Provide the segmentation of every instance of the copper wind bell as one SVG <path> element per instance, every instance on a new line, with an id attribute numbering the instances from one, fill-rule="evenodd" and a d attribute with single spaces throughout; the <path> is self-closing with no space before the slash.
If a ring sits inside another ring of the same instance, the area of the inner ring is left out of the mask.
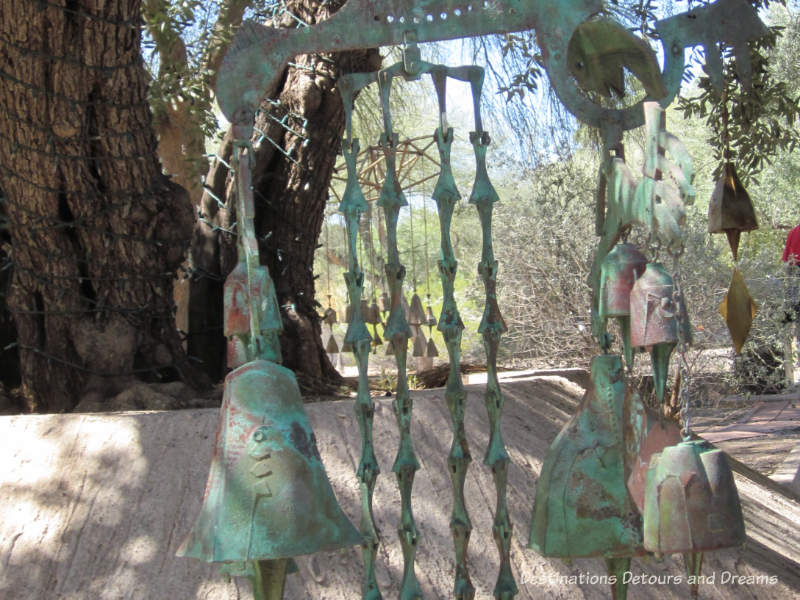
<path id="1" fill-rule="evenodd" d="M 663 402 L 670 357 L 673 350 L 678 341 L 678 329 L 677 308 L 673 298 L 673 280 L 660 263 L 649 263 L 641 277 L 637 279 L 631 290 L 630 297 L 631 323 L 630 342 L 633 347 L 640 347 L 650 351 L 653 373 L 654 385 L 659 405 Z"/>

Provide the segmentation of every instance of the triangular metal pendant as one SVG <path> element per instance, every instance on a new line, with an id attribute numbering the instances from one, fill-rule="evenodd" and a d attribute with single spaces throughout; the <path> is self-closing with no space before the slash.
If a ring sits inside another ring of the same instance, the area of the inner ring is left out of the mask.
<path id="1" fill-rule="evenodd" d="M 325 349 L 327 353 L 333 355 L 339 353 L 339 347 L 337 342 L 333 334 L 331 333 L 328 338 Z"/>
<path id="2" fill-rule="evenodd" d="M 433 358 L 439 356 L 438 350 L 432 338 L 432 337 L 428 339 L 425 356 L 429 358 Z"/>
<path id="3" fill-rule="evenodd" d="M 420 328 L 417 328 L 413 344 L 413 357 L 425 357 L 427 348 L 427 341 L 424 334 Z"/>
<path id="4" fill-rule="evenodd" d="M 738 269 L 734 269 L 732 279 L 727 293 L 719 307 L 719 311 L 728 327 L 736 354 L 740 354 L 748 335 L 758 308 L 751 296 L 741 273 Z"/>
<path id="5" fill-rule="evenodd" d="M 411 325 L 420 325 L 426 323 L 427 319 L 425 313 L 421 300 L 418 294 L 414 293 L 411 300 L 408 315 L 408 323 Z"/>

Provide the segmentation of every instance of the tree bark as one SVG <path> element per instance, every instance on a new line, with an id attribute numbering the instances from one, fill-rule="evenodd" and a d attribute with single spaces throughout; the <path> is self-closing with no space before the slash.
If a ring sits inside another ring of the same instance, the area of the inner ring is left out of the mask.
<path id="1" fill-rule="evenodd" d="M 282 78 L 279 89 L 269 91 L 267 97 L 278 102 L 264 101 L 256 118 L 255 163 L 253 178 L 256 203 L 256 232 L 260 239 L 261 262 L 267 266 L 275 282 L 284 325 L 281 343 L 284 365 L 295 371 L 301 383 L 313 388 L 316 383 L 341 383 L 341 378 L 329 361 L 321 341 L 321 330 L 315 297 L 314 254 L 321 230 L 328 189 L 344 126 L 343 106 L 335 84 L 337 77 L 345 73 L 380 69 L 380 57 L 376 49 L 336 54 L 297 56 Z M 196 233 L 194 249 L 207 248 L 202 252 L 194 252 L 195 264 L 207 271 L 219 268 L 213 275 L 222 279 L 234 267 L 235 255 L 231 241 L 221 245 L 218 240 L 226 235 L 222 230 L 212 231 L 208 223 L 201 223 Z M 324 20 L 345 2 L 325 3 L 314 0 L 287 1 L 287 8 L 306 23 L 312 24 Z M 220 188 L 228 169 L 218 161 L 205 180 L 220 198 L 222 190 L 231 192 L 230 182 Z M 229 211 L 220 211 L 216 201 L 206 195 L 201 210 L 217 224 L 230 223 Z M 220 154 L 229 162 L 230 141 Z M 296 26 L 296 21 L 287 16 L 286 26 Z M 209 353 L 207 338 L 202 351 Z M 210 323 L 207 318 L 202 322 L 205 330 Z M 219 300 L 204 305 L 220 305 Z M 214 283 L 207 277 L 206 286 Z"/>
<path id="2" fill-rule="evenodd" d="M 185 191 L 161 173 L 147 100 L 147 79 L 140 52 L 140 0 L 4 0 L 0 18 L 0 104 L 6 113 L 0 123 L 0 186 L 6 193 L 14 273 L 7 302 L 17 327 L 23 393 L 30 410 L 55 412 L 71 410 L 86 393 L 110 394 L 136 373 L 151 374 L 171 365 L 185 378 L 200 382 L 182 351 L 173 319 L 172 288 L 174 275 L 187 247 L 193 220 L 191 204 Z"/>

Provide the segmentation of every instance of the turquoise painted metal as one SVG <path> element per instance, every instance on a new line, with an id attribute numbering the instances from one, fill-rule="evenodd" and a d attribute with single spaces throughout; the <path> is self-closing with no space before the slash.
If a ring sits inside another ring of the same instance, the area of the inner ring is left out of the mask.
<path id="1" fill-rule="evenodd" d="M 436 41 L 497 33 L 506 33 L 535 29 L 545 68 L 555 91 L 568 110 L 583 122 L 596 127 L 612 124 L 623 131 L 642 125 L 642 105 L 638 103 L 624 109 L 609 109 L 592 102 L 574 83 L 579 74 L 571 61 L 570 43 L 577 28 L 602 11 L 602 0 L 489 0 L 482 2 L 464 2 L 460 0 L 350 0 L 329 19 L 313 26 L 290 29 L 269 28 L 248 20 L 243 24 L 224 60 L 217 79 L 217 97 L 221 109 L 230 122 L 251 127 L 260 101 L 275 84 L 293 55 L 315 52 L 332 52 L 406 43 L 409 33 L 419 42 Z M 720 0 L 716 3 L 655 23 L 664 51 L 663 89 L 667 95 L 657 99 L 666 107 L 678 92 L 685 66 L 684 48 L 703 45 L 707 56 L 718 56 L 717 41 L 733 48 L 744 82 L 751 71 L 747 43 L 766 33 L 754 7 L 745 0 Z M 708 65 L 715 81 L 722 81 L 721 63 L 712 58 Z M 622 40 L 630 36 L 620 25 L 614 34 Z"/>

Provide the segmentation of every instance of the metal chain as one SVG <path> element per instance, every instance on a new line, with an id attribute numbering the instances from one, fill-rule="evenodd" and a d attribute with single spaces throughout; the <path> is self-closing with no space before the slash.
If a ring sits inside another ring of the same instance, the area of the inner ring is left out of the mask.
<path id="1" fill-rule="evenodd" d="M 400 262 L 397 240 L 397 230 L 400 207 L 408 205 L 398 182 L 396 160 L 398 141 L 398 135 L 392 131 L 389 101 L 393 76 L 402 73 L 402 62 L 381 71 L 378 78 L 384 125 L 380 143 L 386 161 L 386 175 L 378 203 L 384 210 L 388 244 L 386 270 L 391 292 L 391 309 L 384 335 L 393 346 L 397 367 L 397 387 L 393 405 L 400 436 L 400 444 L 392 469 L 396 476 L 401 497 L 401 523 L 398 530 L 404 561 L 400 598 L 406 600 L 423 597 L 415 572 L 415 559 L 419 538 L 419 533 L 412 512 L 411 499 L 414 477 L 420 466 L 415 454 L 410 432 L 413 404 L 408 387 L 406 365 L 410 332 L 401 300 L 406 269 Z"/>
<path id="2" fill-rule="evenodd" d="M 489 179 L 486 164 L 486 153 L 491 137 L 482 127 L 480 115 L 480 101 L 482 90 L 483 70 L 470 81 L 475 115 L 475 131 L 469 133 L 476 160 L 476 174 L 469 202 L 475 206 L 479 215 L 482 231 L 482 251 L 478 271 L 485 288 L 485 301 L 483 317 L 478 330 L 482 335 L 487 358 L 487 384 L 484 398 L 490 425 L 490 439 L 484 457 L 484 463 L 492 469 L 496 491 L 496 504 L 494 513 L 493 534 L 500 557 L 499 571 L 493 594 L 497 600 L 510 600 L 519 592 L 511 570 L 510 553 L 512 530 L 507 504 L 507 475 L 510 457 L 504 445 L 501 428 L 502 412 L 504 401 L 497 374 L 497 358 L 500 337 L 507 329 L 498 306 L 496 292 L 496 281 L 498 264 L 494 257 L 492 241 L 492 219 L 493 205 L 499 198 Z"/>
<path id="3" fill-rule="evenodd" d="M 689 393 L 691 385 L 690 367 L 687 356 L 688 352 L 688 347 L 691 343 L 690 326 L 682 286 L 682 276 L 680 259 L 684 249 L 682 245 L 678 251 L 668 251 L 673 259 L 673 302 L 676 311 L 678 340 L 677 346 L 679 361 L 679 373 L 680 381 L 679 400 L 681 408 L 680 413 L 681 423 L 683 424 L 682 435 L 685 440 L 691 439 L 690 426 L 690 418 Z"/>
<path id="4" fill-rule="evenodd" d="M 373 511 L 373 497 L 376 483 L 380 470 L 374 450 L 373 435 L 374 404 L 369 392 L 368 363 L 371 338 L 364 322 L 361 307 L 361 299 L 363 292 L 363 271 L 359 268 L 357 252 L 358 225 L 361 214 L 368 208 L 358 180 L 356 164 L 359 148 L 358 138 L 352 138 L 352 116 L 354 95 L 357 90 L 375 80 L 364 73 L 340 77 L 339 89 L 342 96 L 346 119 L 346 134 L 341 146 L 347 169 L 347 184 L 338 210 L 345 215 L 346 227 L 346 243 L 348 258 L 348 270 L 345 275 L 352 314 L 345 338 L 352 346 L 358 369 L 358 383 L 357 396 L 354 408 L 360 431 L 362 444 L 361 456 L 357 471 L 357 477 L 360 484 L 362 512 L 360 523 L 360 532 L 362 536 L 362 555 L 364 562 L 364 576 L 362 584 L 362 599 L 367 600 L 381 600 L 382 596 L 377 581 L 375 569 L 380 538 Z"/>

